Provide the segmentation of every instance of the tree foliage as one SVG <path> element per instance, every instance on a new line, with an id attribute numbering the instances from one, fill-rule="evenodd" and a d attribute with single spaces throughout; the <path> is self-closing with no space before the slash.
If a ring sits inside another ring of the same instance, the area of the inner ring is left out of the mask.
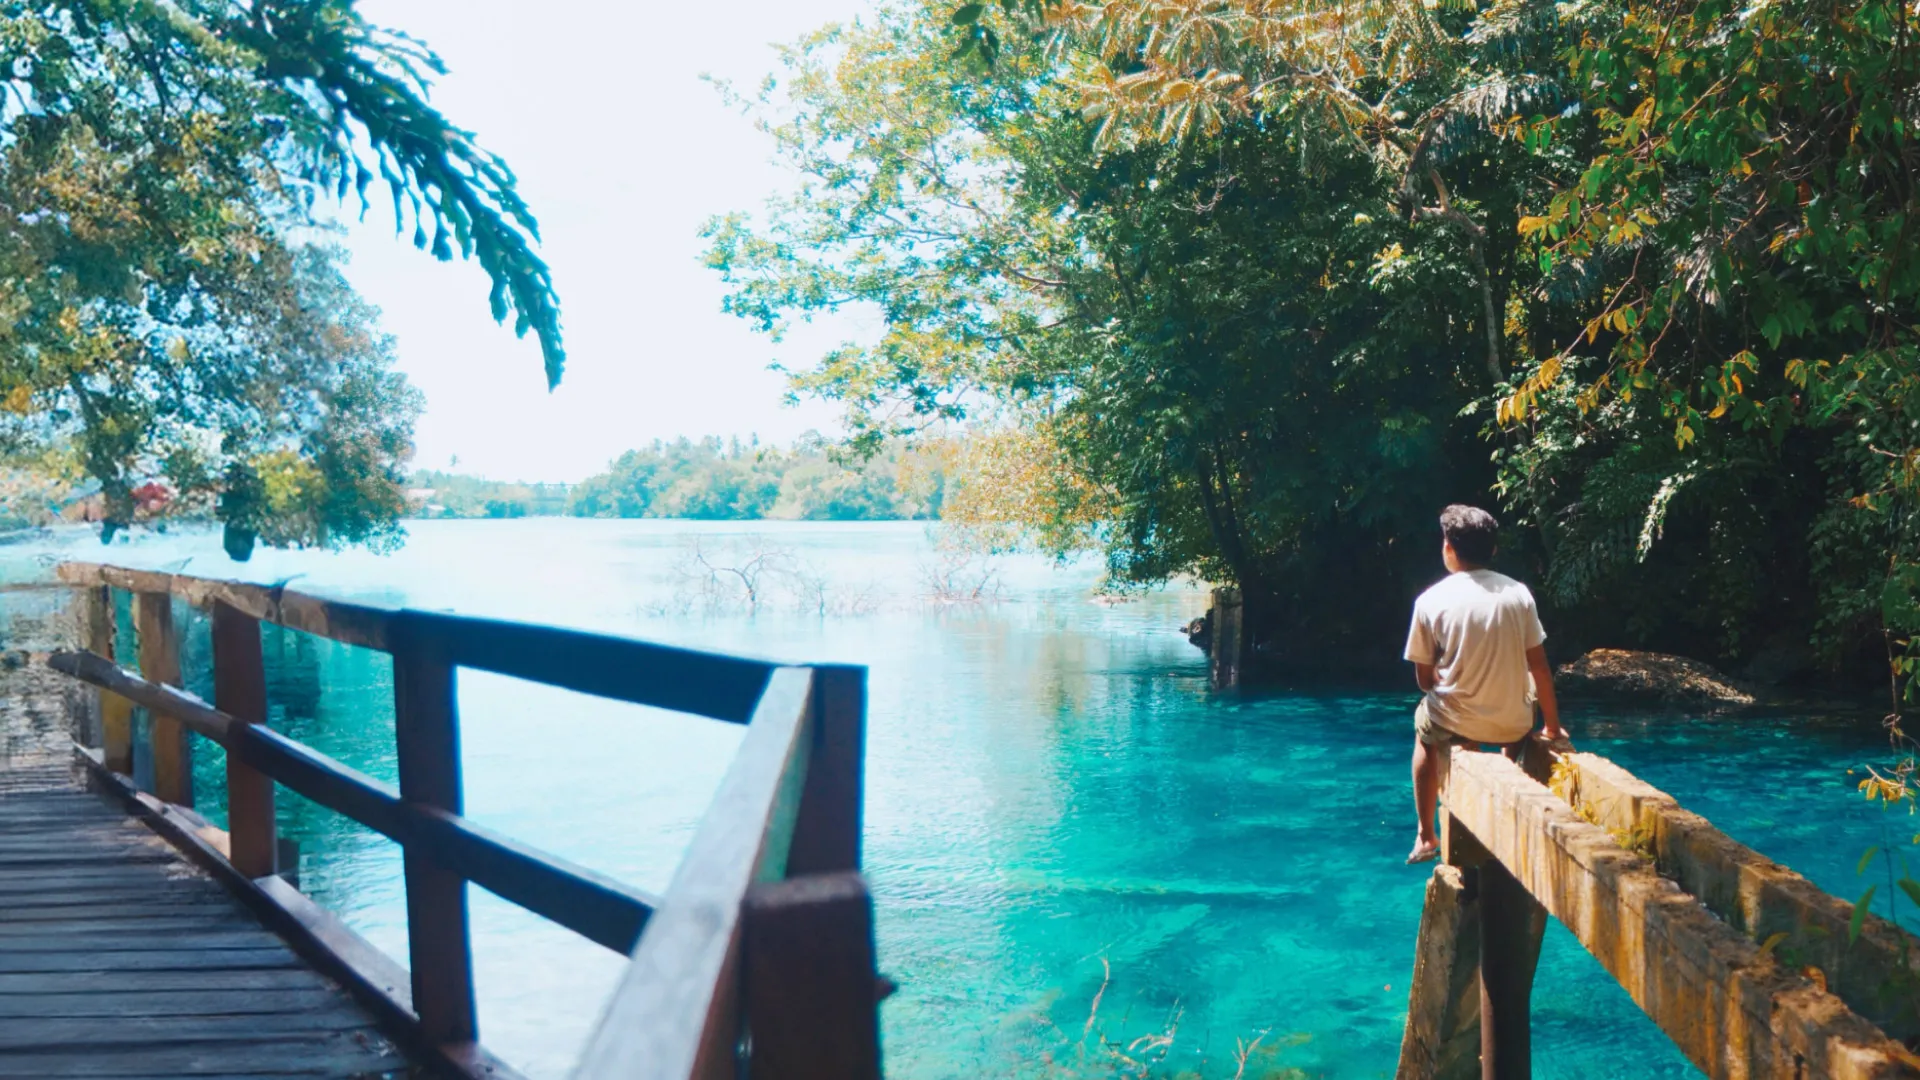
<path id="1" fill-rule="evenodd" d="M 817 435 L 809 435 L 788 449 L 717 439 L 657 441 L 649 447 L 626 452 L 610 464 L 609 469 L 582 482 L 572 491 L 567 512 L 579 517 L 680 518 L 708 520 L 881 520 L 928 519 L 940 516 L 945 485 L 947 448 L 939 444 L 917 451 L 890 444 L 852 466 L 839 460 Z"/>
<path id="2" fill-rule="evenodd" d="M 1517 524 L 1506 558 L 1543 581 L 1569 637 L 1594 643 L 1651 645 L 1790 672 L 1820 664 L 1839 672 L 1920 632 L 1920 441 L 1916 432 L 1914 124 L 1920 121 L 1909 10 L 1874 0 L 1742 4 L 1719 0 L 1494 0 L 1478 7 L 1393 0 L 1115 0 L 951 5 L 901 1 L 870 22 L 817 35 L 790 52 L 786 99 L 767 98 L 766 125 L 801 179 L 798 197 L 715 225 L 713 261 L 734 283 L 733 308 L 770 328 L 811 312 L 859 304 L 881 314 L 886 333 L 795 377 L 797 389 L 844 399 L 861 429 L 911 430 L 924 415 L 970 416 L 1000 429 L 999 491 L 955 494 L 956 509 L 1024 526 L 1052 544 L 1101 543 L 1119 578 L 1146 582 L 1189 571 L 1244 584 L 1294 650 L 1314 638 L 1392 641 L 1387 617 L 1429 568 L 1430 514 L 1449 499 L 1497 500 Z"/>
<path id="3" fill-rule="evenodd" d="M 563 366 L 557 302 L 547 269 L 532 249 L 538 231 L 507 167 L 427 103 L 429 80 L 445 68 L 421 43 L 368 25 L 349 0 L 71 0 L 0 8 L 0 315 L 0 387 L 14 449 L 67 441 L 105 490 L 110 534 L 133 517 L 132 490 L 160 476 L 178 486 L 183 503 L 215 494 L 235 552 L 249 550 L 254 535 L 272 542 L 356 542 L 389 529 L 399 503 L 392 482 L 417 402 L 387 369 L 387 346 L 372 327 L 372 312 L 350 295 L 316 229 L 326 201 L 353 198 L 364 213 L 377 182 L 390 193 L 397 225 L 439 258 L 475 257 L 493 279 L 492 314 L 540 337 L 550 381 Z"/>

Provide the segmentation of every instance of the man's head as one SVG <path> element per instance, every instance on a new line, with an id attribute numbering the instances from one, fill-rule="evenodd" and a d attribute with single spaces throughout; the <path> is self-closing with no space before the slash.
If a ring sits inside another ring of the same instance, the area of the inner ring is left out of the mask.
<path id="1" fill-rule="evenodd" d="M 1497 548 L 1498 523 L 1492 515 L 1482 509 L 1462 504 L 1445 507 L 1439 519 L 1443 536 L 1443 560 L 1450 571 L 1481 568 L 1491 562 Z"/>

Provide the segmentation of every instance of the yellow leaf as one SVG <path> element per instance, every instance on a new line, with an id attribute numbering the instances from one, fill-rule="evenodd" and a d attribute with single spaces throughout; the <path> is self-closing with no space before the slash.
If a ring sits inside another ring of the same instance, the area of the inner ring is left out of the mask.
<path id="1" fill-rule="evenodd" d="M 1545 217 L 1535 216 L 1524 216 L 1519 220 L 1518 231 L 1523 236 L 1529 236 L 1542 231 L 1547 227 L 1548 221 Z"/>

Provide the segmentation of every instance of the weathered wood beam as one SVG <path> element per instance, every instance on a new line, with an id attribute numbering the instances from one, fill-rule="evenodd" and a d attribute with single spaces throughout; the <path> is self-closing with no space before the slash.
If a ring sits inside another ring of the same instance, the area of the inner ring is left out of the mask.
<path id="1" fill-rule="evenodd" d="M 647 1080 L 729 1080 L 739 1074 L 737 1051 L 742 1023 L 738 974 L 744 904 L 752 884 L 782 878 L 812 741 L 812 672 L 803 668 L 780 668 L 773 674 L 739 749 L 668 890 L 635 951 L 633 960 L 603 1011 L 574 1072 L 575 1077 Z"/>
<path id="2" fill-rule="evenodd" d="M 617 636 L 553 627 L 409 610 L 395 614 L 389 636 L 430 648 L 452 664 L 568 688 L 579 692 L 736 723 L 748 723 L 776 665 L 770 662 L 662 645 Z"/>
<path id="3" fill-rule="evenodd" d="M 1659 870 L 1750 940 L 1763 943 L 1776 934 L 1785 934 L 1773 952 L 1794 967 L 1819 969 L 1832 993 L 1897 1040 L 1920 1036 L 1920 1014 L 1911 996 L 1886 993 L 1906 972 L 1908 963 L 1920 964 L 1920 941 L 1879 916 L 1868 916 L 1857 941 L 1849 940 L 1853 904 L 1824 892 L 1801 875 L 1728 837 L 1703 817 L 1683 809 L 1672 796 L 1640 780 L 1611 761 L 1589 753 L 1566 755 L 1559 792 L 1589 819 L 1650 852 Z"/>
<path id="4" fill-rule="evenodd" d="M 172 614 L 172 598 L 169 592 L 136 592 L 134 602 L 139 667 L 143 677 L 154 683 L 178 686 L 182 681 L 178 637 Z M 161 710 L 149 709 L 149 732 L 154 792 L 163 802 L 190 807 L 194 804 L 192 781 L 192 747 L 188 732 L 175 717 Z"/>
<path id="5" fill-rule="evenodd" d="M 315 597 L 286 588 L 129 569 L 101 564 L 68 562 L 56 567 L 56 575 L 66 584 L 87 587 L 109 586 L 136 592 L 166 593 L 179 597 L 195 607 L 205 609 L 220 601 L 257 619 L 348 644 L 387 651 L 387 626 L 392 610 Z"/>
<path id="6" fill-rule="evenodd" d="M 268 705 L 259 620 L 229 605 L 216 601 L 210 615 L 216 708 L 244 724 L 266 724 Z M 226 755 L 228 810 L 231 839 L 230 857 L 238 870 L 250 879 L 274 874 L 279 869 L 275 790 L 272 780 L 246 763 L 240 754 Z"/>
<path id="7" fill-rule="evenodd" d="M 1409 1011 L 1395 1080 L 1472 1080 L 1480 1075 L 1480 924 L 1477 901 L 1469 881 L 1470 870 L 1444 864 L 1436 867 L 1427 885 L 1409 997 Z"/>
<path id="8" fill-rule="evenodd" d="M 1486 754 L 1457 754 L 1453 762 L 1448 794 L 1449 812 L 1592 953 L 1690 1060 L 1715 1080 L 1779 1076 L 1815 1076 L 1855 1080 L 1912 1077 L 1920 1061 L 1815 983 L 1790 971 L 1710 913 L 1672 881 L 1660 876 L 1650 861 L 1629 851 L 1505 758 Z"/>
<path id="9" fill-rule="evenodd" d="M 124 698 L 102 691 L 97 695 L 101 744 L 105 766 L 112 771 L 129 776 L 133 773 L 132 747 L 132 726 L 133 704 Z M 86 647 L 98 655 L 111 658 L 115 655 L 117 617 L 111 589 L 102 585 L 86 588 L 87 635 Z"/>
<path id="10" fill-rule="evenodd" d="M 872 901 L 859 874 L 844 870 L 760 884 L 750 890 L 745 904 L 742 954 L 743 1003 L 751 1050 L 747 1074 L 758 1080 L 879 1080 L 881 1073 Z"/>
<path id="11" fill-rule="evenodd" d="M 393 788 L 262 725 L 243 724 L 184 691 L 151 683 L 90 653 L 54 653 L 47 660 L 49 667 L 148 707 L 165 710 L 194 731 L 226 747 L 233 757 L 269 778 L 408 847 L 419 850 L 475 884 L 623 955 L 632 951 L 649 916 L 660 901 L 652 895 L 533 848 L 442 810 L 407 803 Z"/>

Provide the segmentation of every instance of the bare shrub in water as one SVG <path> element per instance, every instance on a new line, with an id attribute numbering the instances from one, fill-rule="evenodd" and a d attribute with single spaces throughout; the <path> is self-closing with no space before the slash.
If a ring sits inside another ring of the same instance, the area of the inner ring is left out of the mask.
<path id="1" fill-rule="evenodd" d="M 694 537 L 679 573 L 709 610 L 741 603 L 750 615 L 758 612 L 768 589 L 775 581 L 797 574 L 797 560 L 790 550 L 776 546 L 759 536 L 749 536 L 731 550 L 711 550 L 702 538 Z"/>
<path id="2" fill-rule="evenodd" d="M 950 547 L 943 545 L 932 561 L 921 563 L 920 573 L 926 599 L 938 605 L 994 603 L 1000 599 L 1003 589 L 998 567 L 990 557 L 978 551 L 956 546 Z"/>
<path id="3" fill-rule="evenodd" d="M 791 549 L 757 533 L 724 540 L 696 536 L 687 540 L 672 570 L 676 582 L 670 600 L 643 609 L 651 615 L 758 613 L 776 609 L 821 616 L 859 616 L 878 610 L 885 592 L 876 581 L 854 586 L 839 586 Z"/>
<path id="4" fill-rule="evenodd" d="M 1225 1077 L 1224 1067 L 1204 1073 L 1195 1068 L 1176 1068 L 1167 1062 L 1178 1041 L 1184 1010 L 1177 1003 L 1158 1030 L 1120 1041 L 1109 1036 L 1102 1010 L 1113 980 L 1110 963 L 1102 957 L 1103 980 L 1090 1005 L 1088 1015 L 1076 1038 L 1042 1016 L 1041 1025 L 1058 1041 L 1055 1046 L 1040 1050 L 1041 1075 L 1049 1080 L 1201 1080 L 1209 1076 Z M 1307 1080 L 1307 1074 L 1298 1068 L 1281 1065 L 1274 1059 L 1281 1050 L 1304 1043 L 1308 1036 L 1295 1034 L 1272 1039 L 1270 1031 L 1262 1031 L 1249 1038 L 1236 1039 L 1232 1080 Z"/>

